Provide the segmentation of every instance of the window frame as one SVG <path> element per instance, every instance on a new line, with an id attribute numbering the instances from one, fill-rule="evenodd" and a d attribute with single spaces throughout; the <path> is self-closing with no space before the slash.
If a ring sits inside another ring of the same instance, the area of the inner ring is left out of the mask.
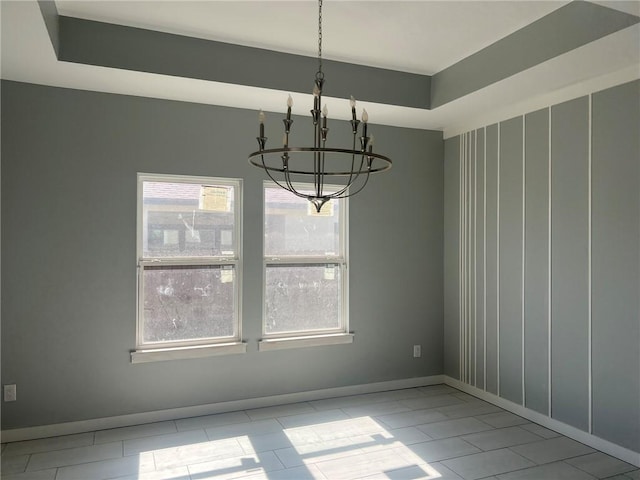
<path id="1" fill-rule="evenodd" d="M 353 335 L 349 333 L 349 276 L 348 247 L 349 217 L 348 198 L 333 199 L 334 207 L 339 209 L 338 241 L 339 251 L 338 255 L 267 255 L 266 248 L 266 220 L 267 214 L 266 195 L 267 189 L 281 189 L 276 183 L 269 180 L 264 180 L 262 197 L 263 203 L 263 267 L 262 338 L 259 344 L 259 350 L 265 350 L 344 343 L 352 343 Z M 290 266 L 320 266 L 335 265 L 340 271 L 341 284 L 339 289 L 340 301 L 340 326 L 333 328 L 328 328 L 271 333 L 267 333 L 267 269 L 271 266 Z M 294 183 L 297 190 L 313 190 L 313 185 L 308 183 Z M 327 191 L 342 189 L 340 185 L 324 185 Z"/>
<path id="2" fill-rule="evenodd" d="M 241 353 L 246 351 L 246 345 L 242 341 L 242 244 L 242 179 L 185 175 L 137 173 L 136 242 L 136 330 L 135 349 L 130 356 L 133 363 L 180 358 L 202 357 L 224 353 Z M 232 266 L 234 270 L 233 320 L 234 326 L 234 334 L 228 337 L 211 337 L 188 340 L 182 340 L 159 342 L 144 342 L 144 279 L 145 267 L 163 267 L 161 266 L 218 267 Z M 157 257 L 144 255 L 144 226 L 146 218 L 144 212 L 144 182 L 160 182 L 233 187 L 233 237 L 234 255 L 230 256 L 217 255 L 213 256 Z"/>

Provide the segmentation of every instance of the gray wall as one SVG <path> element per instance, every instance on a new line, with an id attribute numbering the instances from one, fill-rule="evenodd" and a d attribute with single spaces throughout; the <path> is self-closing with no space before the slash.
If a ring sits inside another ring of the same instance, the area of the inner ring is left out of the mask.
<path id="1" fill-rule="evenodd" d="M 637 134 L 640 123 L 640 81 L 634 81 L 445 140 L 445 242 L 445 313 L 445 373 L 467 383 L 636 452 L 640 451 L 640 142 Z M 458 206 L 467 199 L 466 209 Z"/>
<path id="2" fill-rule="evenodd" d="M 441 132 L 373 126 L 379 148 L 395 160 L 392 172 L 374 177 L 364 191 L 350 200 L 350 326 L 356 337 L 353 344 L 258 353 L 256 343 L 261 334 L 262 171 L 249 166 L 245 156 L 255 149 L 256 112 L 236 109 L 54 88 L 4 81 L 2 89 L 2 383 L 17 383 L 18 402 L 2 404 L 2 429 L 9 429 L 341 386 L 439 374 L 443 373 L 443 143 Z M 135 346 L 136 278 L 136 172 L 238 177 L 244 179 L 243 335 L 248 344 L 247 354 L 131 365 L 129 353 Z M 333 121 L 331 134 L 338 144 L 347 140 L 347 123 Z M 280 139 L 280 119 L 268 114 L 267 136 Z M 310 133 L 308 118 L 297 118 L 293 128 Z M 422 343 L 423 358 L 412 358 L 412 344 Z"/>

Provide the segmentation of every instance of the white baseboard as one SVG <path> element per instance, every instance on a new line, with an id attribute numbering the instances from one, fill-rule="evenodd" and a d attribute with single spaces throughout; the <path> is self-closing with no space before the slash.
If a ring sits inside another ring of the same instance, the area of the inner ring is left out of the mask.
<path id="1" fill-rule="evenodd" d="M 458 380 L 448 376 L 444 376 L 444 383 L 450 386 L 488 402 L 524 418 L 555 431 L 563 435 L 636 466 L 640 468 L 640 453 L 625 448 L 554 419 L 535 411 L 485 391 L 464 383 Z"/>
<path id="2" fill-rule="evenodd" d="M 366 384 L 331 388 L 224 402 L 156 411 L 71 422 L 6 430 L 0 431 L 0 441 L 4 443 L 80 433 L 156 422 L 258 408 L 337 397 L 370 393 L 432 385 L 444 383 L 444 375 L 402 379 Z"/>

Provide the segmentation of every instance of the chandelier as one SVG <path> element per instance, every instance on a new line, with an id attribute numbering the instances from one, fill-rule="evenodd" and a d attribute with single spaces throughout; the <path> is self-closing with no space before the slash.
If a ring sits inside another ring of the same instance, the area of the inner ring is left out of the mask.
<path id="1" fill-rule="evenodd" d="M 313 92 L 313 108 L 310 112 L 313 125 L 313 146 L 299 147 L 289 145 L 289 138 L 293 121 L 291 117 L 292 97 L 288 96 L 286 118 L 283 119 L 284 131 L 281 147 L 266 149 L 267 139 L 264 132 L 265 120 L 265 113 L 260 109 L 259 118 L 259 134 L 257 138 L 259 150 L 249 154 L 249 161 L 252 165 L 264 169 L 267 175 L 280 187 L 311 202 L 319 214 L 324 204 L 334 198 L 345 198 L 360 192 L 367 184 L 370 174 L 389 170 L 393 162 L 387 157 L 373 151 L 374 138 L 368 131 L 368 116 L 366 109 L 362 111 L 361 121 L 356 118 L 356 102 L 353 96 L 350 97 L 352 142 L 351 149 L 327 147 L 328 127 L 328 110 L 326 104 L 321 109 L 324 80 L 322 69 L 322 0 L 318 0 L 318 70 L 315 76 Z M 325 185 L 326 178 L 337 179 L 338 187 Z M 312 183 L 312 191 L 308 191 L 310 187 L 298 187 L 299 182 Z M 362 125 L 361 133 L 358 138 L 360 122 Z"/>

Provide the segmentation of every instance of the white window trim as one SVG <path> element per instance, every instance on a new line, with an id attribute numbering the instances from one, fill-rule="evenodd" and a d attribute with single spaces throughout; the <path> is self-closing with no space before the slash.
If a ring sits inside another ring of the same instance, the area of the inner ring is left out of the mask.
<path id="1" fill-rule="evenodd" d="M 139 363 L 220 355 L 242 353 L 246 352 L 246 343 L 242 341 L 242 254 L 243 249 L 242 234 L 242 179 L 183 175 L 137 173 L 136 245 L 137 265 L 136 272 L 136 348 L 131 353 L 131 363 Z M 171 266 L 173 265 L 196 266 L 221 265 L 234 265 L 236 288 L 234 297 L 235 309 L 234 321 L 235 325 L 235 336 L 157 343 L 142 343 L 142 336 L 144 303 L 143 298 L 143 271 L 145 266 Z M 236 245 L 236 255 L 232 257 L 213 256 L 209 257 L 158 258 L 151 257 L 143 258 L 143 182 L 160 182 L 226 185 L 234 187 L 234 236 L 237 240 Z"/>
<path id="2" fill-rule="evenodd" d="M 232 342 L 227 343 L 200 345 L 194 345 L 182 347 L 150 349 L 139 349 L 131 352 L 131 363 L 144 363 L 158 361 L 199 358 L 221 355 L 246 353 L 247 342 Z"/>
<path id="3" fill-rule="evenodd" d="M 338 333 L 334 334 L 325 334 L 290 337 L 264 338 L 258 342 L 258 351 L 268 351 L 297 348 L 332 345 L 353 343 L 354 337 L 354 333 Z"/>
<path id="4" fill-rule="evenodd" d="M 258 343 L 258 351 L 264 351 L 352 343 L 354 336 L 349 330 L 349 295 L 348 252 L 349 245 L 348 234 L 349 229 L 348 206 L 348 197 L 336 201 L 341 216 L 340 229 L 340 249 L 343 255 L 311 256 L 266 256 L 264 250 L 264 229 L 263 233 L 263 267 L 262 338 Z M 341 324 L 338 328 L 287 332 L 267 333 L 265 328 L 266 324 L 266 273 L 268 265 L 297 265 L 295 264 L 316 265 L 337 264 L 340 268 L 342 281 L 341 290 Z M 266 209 L 264 203 L 266 188 L 279 188 L 273 181 L 264 180 L 262 196 L 263 200 L 263 230 L 265 223 Z M 300 189 L 313 188 L 311 184 L 295 183 L 295 187 Z M 328 190 L 334 187 L 338 190 L 341 186 L 325 185 Z"/>

